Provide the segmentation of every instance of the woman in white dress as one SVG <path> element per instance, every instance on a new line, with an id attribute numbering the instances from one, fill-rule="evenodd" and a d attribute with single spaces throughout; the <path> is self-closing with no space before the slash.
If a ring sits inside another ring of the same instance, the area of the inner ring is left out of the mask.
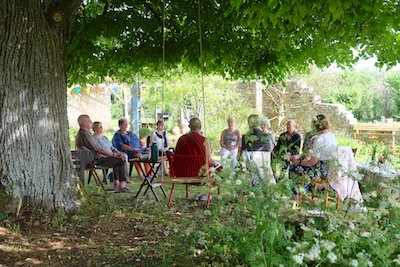
<path id="1" fill-rule="evenodd" d="M 328 173 L 328 169 L 329 161 L 334 160 L 336 155 L 337 147 L 337 141 L 335 136 L 329 130 L 329 122 L 328 118 L 324 115 L 320 114 L 315 117 L 312 121 L 312 125 L 315 130 L 318 131 L 318 136 L 314 140 L 312 148 L 309 155 L 305 160 L 300 155 L 296 155 L 291 157 L 291 165 L 289 169 L 289 177 L 294 180 L 297 176 L 308 175 L 316 178 L 319 177 L 327 177 Z M 292 189 L 294 197 L 297 197 L 297 193 L 295 189 Z"/>
<path id="2" fill-rule="evenodd" d="M 312 148 L 310 152 L 310 156 L 306 159 L 303 159 L 299 156 L 293 156 L 290 171 L 291 175 L 295 174 L 300 175 L 306 174 L 315 177 L 327 177 L 330 185 L 336 192 L 342 201 L 346 198 L 351 198 L 357 201 L 357 208 L 361 211 L 366 211 L 366 208 L 361 205 L 363 201 L 359 186 L 357 181 L 351 179 L 350 175 L 356 175 L 357 171 L 355 164 L 353 152 L 352 152 L 350 147 L 338 147 L 336 138 L 329 130 L 329 122 L 325 115 L 319 114 L 312 122 L 314 129 L 319 130 L 319 135 L 312 138 Z M 292 190 L 294 194 L 297 195 L 296 191 Z M 330 170 L 327 169 L 329 165 Z"/>

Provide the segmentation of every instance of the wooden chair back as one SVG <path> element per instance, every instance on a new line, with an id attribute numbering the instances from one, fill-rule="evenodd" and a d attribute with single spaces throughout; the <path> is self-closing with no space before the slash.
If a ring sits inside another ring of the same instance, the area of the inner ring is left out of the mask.
<path id="1" fill-rule="evenodd" d="M 169 156 L 172 158 L 172 164 L 170 163 L 170 169 L 172 165 L 173 173 L 173 177 L 196 177 L 198 176 L 198 172 L 201 167 L 205 165 L 206 161 L 204 156 L 200 155 L 189 155 L 173 154 Z M 170 171 L 171 177 L 172 175 Z"/>

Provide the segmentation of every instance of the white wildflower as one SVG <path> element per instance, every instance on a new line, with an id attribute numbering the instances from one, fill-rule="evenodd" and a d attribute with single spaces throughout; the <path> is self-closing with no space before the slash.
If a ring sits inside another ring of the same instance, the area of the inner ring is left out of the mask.
<path id="1" fill-rule="evenodd" d="M 352 259 L 350 263 L 350 266 L 354 267 L 358 267 L 359 265 L 358 261 L 356 260 L 358 259 Z"/>
<path id="2" fill-rule="evenodd" d="M 361 233 L 361 236 L 364 237 L 369 237 L 372 235 L 370 234 L 372 233 L 365 231 Z"/>
<path id="3" fill-rule="evenodd" d="M 327 256 L 327 257 L 331 263 L 335 263 L 337 259 L 337 257 L 335 253 L 331 252 L 329 252 Z"/>
<path id="4" fill-rule="evenodd" d="M 312 231 L 314 235 L 318 237 L 322 237 L 323 235 L 324 234 L 320 231 L 316 229 L 313 229 Z"/>
<path id="5" fill-rule="evenodd" d="M 242 181 L 239 179 L 238 178 L 235 182 L 235 185 L 239 186 L 242 185 Z"/>
<path id="6" fill-rule="evenodd" d="M 369 267 L 373 267 L 374 266 L 373 263 L 373 261 L 372 263 L 369 259 L 367 262 L 367 266 Z"/>
<path id="7" fill-rule="evenodd" d="M 380 211 L 375 211 L 373 215 L 373 216 L 376 220 L 380 220 L 381 219 L 381 215 L 382 215 Z"/>
<path id="8" fill-rule="evenodd" d="M 310 228 L 309 228 L 303 224 L 301 224 L 301 228 L 302 230 L 307 232 L 310 231 Z"/>
<path id="9" fill-rule="evenodd" d="M 335 248 L 336 244 L 328 240 L 321 240 L 320 242 L 321 246 L 327 250 L 327 251 L 331 251 Z"/>
<path id="10" fill-rule="evenodd" d="M 312 261 L 320 259 L 320 255 L 321 251 L 319 245 L 315 244 L 307 254 L 305 254 L 305 257 L 310 260 Z"/>
<path id="11" fill-rule="evenodd" d="M 351 231 L 347 230 L 343 233 L 343 237 L 345 238 L 349 238 L 351 235 Z"/>
<path id="12" fill-rule="evenodd" d="M 299 265 L 302 265 L 303 263 L 304 255 L 302 254 L 296 254 L 298 255 L 293 255 L 293 258 L 295 262 Z"/>
<path id="13" fill-rule="evenodd" d="M 291 230 L 287 230 L 286 233 L 287 238 L 291 238 L 293 236 L 293 232 Z"/>
<path id="14" fill-rule="evenodd" d="M 398 254 L 396 259 L 393 260 L 393 261 L 396 265 L 400 266 L 400 254 Z"/>

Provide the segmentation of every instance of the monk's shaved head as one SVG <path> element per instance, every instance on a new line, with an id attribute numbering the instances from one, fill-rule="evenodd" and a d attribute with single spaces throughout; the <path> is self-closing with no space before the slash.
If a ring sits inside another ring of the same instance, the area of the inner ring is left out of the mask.
<path id="1" fill-rule="evenodd" d="M 189 127 L 191 131 L 197 131 L 201 130 L 201 123 L 200 119 L 196 118 L 192 118 L 189 122 Z"/>

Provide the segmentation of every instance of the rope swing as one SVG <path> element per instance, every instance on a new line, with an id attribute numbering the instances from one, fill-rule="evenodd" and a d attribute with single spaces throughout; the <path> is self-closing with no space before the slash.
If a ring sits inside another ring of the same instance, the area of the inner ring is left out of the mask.
<path id="1" fill-rule="evenodd" d="M 205 137 L 207 137 L 206 116 L 205 88 L 204 83 L 204 71 L 203 50 L 202 29 L 201 6 L 201 0 L 198 0 L 198 22 L 199 44 L 199 50 L 200 54 L 199 59 L 200 68 L 201 86 L 202 95 L 203 121 L 203 132 Z M 163 75 L 161 107 L 162 115 L 164 114 L 164 98 L 165 88 L 166 66 L 166 62 L 165 58 L 166 52 L 166 22 L 165 24 L 166 16 L 166 0 L 163 1 L 162 26 L 162 75 Z M 208 165 L 210 155 L 206 154 L 206 164 Z M 211 184 L 210 176 L 209 172 L 207 170 L 207 179 Z M 210 150 L 210 144 L 206 141 L 206 149 Z M 164 176 L 164 170 L 161 176 L 161 182 L 163 182 Z M 164 165 L 165 157 L 161 157 L 162 163 Z"/>
<path id="2" fill-rule="evenodd" d="M 164 0 L 163 2 L 162 23 L 162 73 L 163 79 L 162 77 L 163 83 L 162 81 L 161 110 L 162 118 L 164 121 L 164 102 L 165 82 L 165 75 L 166 77 L 165 70 L 165 54 L 166 49 L 165 44 L 165 28 L 166 30 L 165 21 L 165 9 L 166 5 Z M 164 179 L 164 175 L 165 169 L 164 171 L 165 161 L 165 157 L 162 155 L 165 153 L 161 153 L 161 166 L 162 170 L 161 175 L 161 181 L 162 183 Z M 162 138 L 162 149 L 164 149 L 164 142 L 165 142 L 164 138 Z"/>
<path id="3" fill-rule="evenodd" d="M 207 130 L 206 123 L 207 119 L 206 112 L 205 91 L 204 86 L 204 67 L 203 54 L 202 29 L 201 8 L 201 0 L 198 0 L 198 24 L 199 40 L 200 58 L 199 56 L 200 69 L 201 83 L 203 111 L 203 128 L 204 136 L 207 137 Z M 208 171 L 206 173 L 207 177 L 207 181 L 211 184 L 212 182 L 210 178 L 210 173 L 208 169 L 209 165 L 209 160 L 211 156 L 210 154 L 206 153 L 206 163 L 207 169 Z M 207 140 L 204 145 L 206 146 L 206 151 L 211 151 L 210 143 Z"/>

